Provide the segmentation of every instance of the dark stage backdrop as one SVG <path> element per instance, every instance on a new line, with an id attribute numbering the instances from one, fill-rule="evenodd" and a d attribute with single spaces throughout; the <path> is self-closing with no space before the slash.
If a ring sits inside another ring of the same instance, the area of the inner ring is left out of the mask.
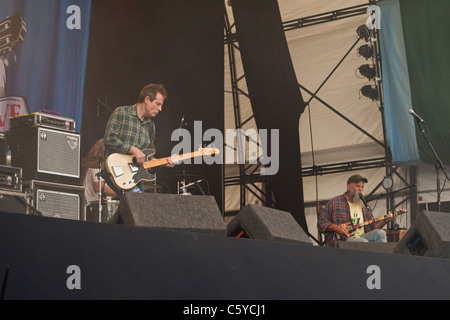
<path id="1" fill-rule="evenodd" d="M 90 34 L 85 89 L 82 135 L 82 154 L 85 155 L 94 142 L 103 136 L 107 120 L 112 111 L 118 106 L 134 104 L 142 87 L 149 83 L 163 83 L 167 90 L 169 98 L 165 102 L 162 111 L 155 120 L 156 126 L 156 157 L 167 157 L 178 142 L 170 142 L 171 133 L 180 126 L 183 115 L 185 120 L 184 128 L 193 131 L 194 120 L 202 121 L 203 132 L 210 128 L 216 128 L 223 132 L 224 47 L 223 42 L 223 27 L 224 5 L 222 0 L 166 0 L 162 1 L 148 0 L 92 0 Z M 169 176 L 182 173 L 200 175 L 208 181 L 210 194 L 214 195 L 221 210 L 223 197 L 223 169 L 220 164 L 208 165 L 182 164 L 173 169 L 161 168 L 158 172 L 157 184 L 166 184 L 172 193 L 176 193 L 176 184 Z M 203 189 L 208 192 L 206 184 Z M 192 146 L 196 149 L 200 146 Z"/>
<path id="2" fill-rule="evenodd" d="M 258 129 L 279 129 L 279 171 L 269 178 L 273 188 L 277 208 L 291 213 L 304 230 L 308 231 L 304 210 L 303 189 L 301 171 L 300 146 L 298 132 L 299 118 L 305 107 L 291 59 L 279 10 L 277 0 L 247 0 L 245 1 L 232 1 L 233 12 L 235 20 L 241 55 L 254 116 Z M 270 148 L 266 153 L 270 154 Z"/>

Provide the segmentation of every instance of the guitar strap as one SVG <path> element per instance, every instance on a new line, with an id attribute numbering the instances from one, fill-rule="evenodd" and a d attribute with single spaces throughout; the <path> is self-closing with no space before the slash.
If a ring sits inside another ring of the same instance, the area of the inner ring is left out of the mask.
<path id="1" fill-rule="evenodd" d="M 150 146 L 152 149 L 156 149 L 154 147 L 155 136 L 156 130 L 154 121 L 151 119 L 149 119 L 148 125 L 149 133 L 150 142 Z"/>

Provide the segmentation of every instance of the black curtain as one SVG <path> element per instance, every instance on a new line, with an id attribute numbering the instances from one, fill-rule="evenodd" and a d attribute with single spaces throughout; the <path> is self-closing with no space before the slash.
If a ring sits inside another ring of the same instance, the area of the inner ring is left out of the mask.
<path id="1" fill-rule="evenodd" d="M 280 134 L 279 143 L 279 172 L 271 177 L 270 181 L 272 185 L 277 208 L 291 213 L 304 230 L 308 230 L 305 217 L 298 127 L 299 118 L 305 107 L 292 63 L 283 28 L 277 0 L 249 0 L 241 1 L 231 0 L 241 55 L 251 103 L 255 120 L 259 130 L 264 129 L 279 129 Z M 266 152 L 270 154 L 270 147 Z"/>
<path id="2" fill-rule="evenodd" d="M 181 126 L 181 118 L 185 118 L 185 128 L 190 128 L 194 120 L 202 121 L 203 131 L 209 128 L 216 128 L 223 131 L 223 90 L 224 84 L 223 63 L 224 59 L 223 28 L 224 5 L 222 0 L 127 0 L 92 0 L 92 6 L 83 116 L 82 141 L 82 152 L 84 156 L 94 142 L 103 136 L 109 115 L 117 106 L 136 104 L 140 89 L 148 83 L 163 83 L 167 90 L 169 98 L 165 102 L 162 112 L 156 117 L 156 157 L 167 157 L 178 142 L 171 142 L 170 137 L 173 131 Z M 204 191 L 215 196 L 218 204 L 222 209 L 223 193 L 222 165 L 187 165 L 183 164 L 172 169 L 161 168 L 158 172 L 157 184 L 166 184 L 176 194 L 176 184 L 168 177 L 183 173 L 201 176 L 209 182 L 209 190 Z M 191 146 L 196 149 L 200 146 Z"/>

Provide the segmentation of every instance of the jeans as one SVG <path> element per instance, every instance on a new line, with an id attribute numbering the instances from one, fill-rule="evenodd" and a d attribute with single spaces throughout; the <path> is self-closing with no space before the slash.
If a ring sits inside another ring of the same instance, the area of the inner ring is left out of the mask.
<path id="1" fill-rule="evenodd" d="M 345 241 L 350 242 L 387 242 L 387 239 L 386 232 L 380 229 L 376 229 L 369 232 L 363 234 L 359 237 L 355 238 L 349 238 Z"/>

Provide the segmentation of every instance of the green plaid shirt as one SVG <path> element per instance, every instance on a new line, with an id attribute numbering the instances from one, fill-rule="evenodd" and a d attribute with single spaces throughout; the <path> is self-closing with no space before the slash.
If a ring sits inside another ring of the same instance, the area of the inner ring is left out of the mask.
<path id="1" fill-rule="evenodd" d="M 117 153 L 128 154 L 131 147 L 134 146 L 142 150 L 153 146 L 155 134 L 155 126 L 151 118 L 147 118 L 142 122 L 138 117 L 136 103 L 132 106 L 125 106 L 117 107 L 109 118 L 106 128 L 104 137 L 105 151 L 105 160 L 110 154 Z M 150 133 L 149 128 L 152 133 L 150 138 Z"/>

